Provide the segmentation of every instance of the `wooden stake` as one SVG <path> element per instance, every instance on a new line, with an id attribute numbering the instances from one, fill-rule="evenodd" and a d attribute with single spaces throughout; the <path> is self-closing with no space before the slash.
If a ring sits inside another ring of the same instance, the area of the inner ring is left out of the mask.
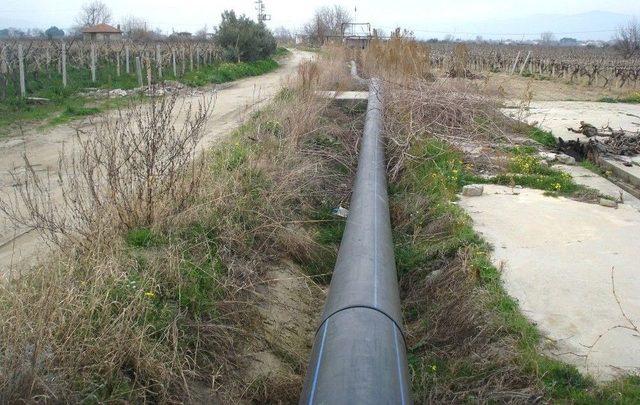
<path id="1" fill-rule="evenodd" d="M 139 86 L 140 87 L 144 86 L 143 85 L 142 73 L 141 66 L 141 61 L 139 56 L 138 55 L 135 59 L 136 71 L 137 78 Z"/>
<path id="2" fill-rule="evenodd" d="M 520 75 L 522 75 L 526 67 L 528 62 L 531 55 L 531 51 L 529 51 L 521 68 L 519 72 Z"/>
<path id="3" fill-rule="evenodd" d="M 22 44 L 18 44 L 18 49 L 19 69 L 20 91 L 23 98 L 26 96 L 25 75 L 24 66 L 23 53 L 23 49 Z"/>
<path id="4" fill-rule="evenodd" d="M 148 54 L 147 53 L 145 60 L 146 64 L 147 78 L 147 84 L 149 88 L 150 89 L 151 89 L 152 81 L 152 71 L 151 67 L 150 58 Z"/>
<path id="5" fill-rule="evenodd" d="M 158 43 L 156 46 L 156 61 L 158 73 L 158 78 L 161 79 L 162 77 L 162 57 L 161 53 L 160 46 Z"/>
<path id="6" fill-rule="evenodd" d="M 96 50 L 95 43 L 91 43 L 91 78 L 92 82 L 96 83 Z"/>
<path id="7" fill-rule="evenodd" d="M 62 45 L 61 66 L 62 64 L 62 75 L 63 87 L 66 88 L 67 86 L 67 79 L 66 58 L 66 43 L 63 42 Z"/>
<path id="8" fill-rule="evenodd" d="M 183 77 L 185 73 L 186 57 L 186 56 L 184 47 L 182 47 L 181 50 L 181 74 Z"/>
<path id="9" fill-rule="evenodd" d="M 514 62 L 512 68 L 510 72 L 510 75 L 513 75 L 517 66 L 518 61 L 519 63 L 520 55 L 521 51 L 518 51 L 518 53 Z"/>
<path id="10" fill-rule="evenodd" d="M 176 57 L 175 53 L 175 49 L 172 49 L 172 64 L 174 77 L 177 77 Z"/>
<path id="11" fill-rule="evenodd" d="M 0 99 L 4 99 L 6 98 L 8 78 L 8 66 L 7 62 L 6 49 L 3 47 L 0 53 Z"/>
<path id="12" fill-rule="evenodd" d="M 127 44 L 125 47 L 125 62 L 126 66 L 125 67 L 127 76 L 129 73 L 130 75 L 130 62 L 129 47 Z"/>

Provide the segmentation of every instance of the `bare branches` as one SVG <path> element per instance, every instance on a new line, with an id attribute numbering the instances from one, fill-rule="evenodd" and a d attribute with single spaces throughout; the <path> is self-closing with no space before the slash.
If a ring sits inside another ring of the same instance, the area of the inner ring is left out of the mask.
<path id="1" fill-rule="evenodd" d="M 83 5 L 80 12 L 76 18 L 76 22 L 80 27 L 91 26 L 104 23 L 110 23 L 112 14 L 111 10 L 105 3 L 99 0 L 94 0 Z"/>
<path id="2" fill-rule="evenodd" d="M 47 240 L 59 245 L 65 242 L 81 243 L 108 236 L 114 230 L 154 225 L 185 207 L 200 183 L 204 160 L 197 157 L 197 146 L 202 136 L 212 103 L 205 99 L 196 107 L 182 104 L 176 109 L 176 96 L 151 101 L 150 105 L 137 105 L 108 117 L 103 122 L 93 125 L 87 133 L 78 132 L 75 143 L 68 152 L 60 155 L 57 175 L 53 178 L 49 172 L 44 175 L 37 173 L 25 156 L 25 173 L 14 170 L 11 175 L 17 186 L 13 198 L 0 200 L 0 209 L 16 223 L 40 231 Z"/>
<path id="3" fill-rule="evenodd" d="M 479 92 L 468 84 L 452 81 L 432 82 L 415 80 L 410 87 L 388 82 L 387 101 L 387 110 L 385 120 L 385 130 L 390 136 L 390 144 L 389 173 L 391 178 L 396 178 L 404 169 L 406 161 L 413 158 L 409 151 L 416 137 L 431 136 L 458 146 L 467 146 L 479 141 L 498 138 L 504 135 L 499 114 L 495 107 L 495 100 Z"/>
<path id="4" fill-rule="evenodd" d="M 327 36 L 335 36 L 342 35 L 343 24 L 351 22 L 352 17 L 348 10 L 343 7 L 335 4 L 332 8 L 327 6 L 317 9 L 312 19 L 304 26 L 303 31 L 309 38 L 313 42 L 317 44 L 323 44 Z"/>
<path id="5" fill-rule="evenodd" d="M 626 26 L 619 27 L 618 31 L 615 37 L 615 42 L 614 46 L 617 50 L 625 59 L 629 59 L 637 55 L 640 55 L 640 25 L 637 20 L 633 19 L 628 22 Z"/>

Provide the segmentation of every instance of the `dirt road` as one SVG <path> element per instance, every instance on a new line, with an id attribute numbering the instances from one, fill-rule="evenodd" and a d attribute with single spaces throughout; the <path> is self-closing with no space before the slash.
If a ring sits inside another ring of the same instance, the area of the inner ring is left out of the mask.
<path id="1" fill-rule="evenodd" d="M 246 117 L 255 107 L 272 98 L 279 90 L 284 82 L 296 71 L 300 62 L 313 57 L 313 53 L 293 50 L 291 55 L 282 62 L 282 67 L 271 73 L 260 76 L 243 79 L 235 82 L 222 90 L 215 91 L 213 86 L 204 89 L 205 96 L 215 96 L 215 104 L 203 138 L 200 147 L 207 148 L 220 138 L 230 134 Z M 8 172 L 14 168 L 24 168 L 23 155 L 27 155 L 30 161 L 37 169 L 55 174 L 57 170 L 59 153 L 65 144 L 72 145 L 76 130 L 72 127 L 82 124 L 81 120 L 76 122 L 51 128 L 43 133 L 34 129 L 28 130 L 21 136 L 16 136 L 0 141 L 0 196 L 13 195 L 13 185 Z M 36 233 L 24 228 L 15 228 L 4 215 L 0 213 L 0 276 L 28 258 L 31 262 L 48 250 Z M 184 96 L 184 101 L 196 105 L 203 96 Z M 102 117 L 91 117 L 94 121 Z"/>

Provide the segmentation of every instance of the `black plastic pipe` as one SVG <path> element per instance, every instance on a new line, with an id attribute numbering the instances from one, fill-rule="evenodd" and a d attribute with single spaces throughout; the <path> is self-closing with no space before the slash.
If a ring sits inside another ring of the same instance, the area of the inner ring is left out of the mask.
<path id="1" fill-rule="evenodd" d="M 373 78 L 369 84 L 369 94 L 364 133 L 361 144 L 358 166 L 348 217 L 321 322 L 317 332 L 299 404 L 411 404 L 407 360 L 391 231 L 383 141 L 381 136 L 382 124 L 382 106 L 380 82 Z"/>

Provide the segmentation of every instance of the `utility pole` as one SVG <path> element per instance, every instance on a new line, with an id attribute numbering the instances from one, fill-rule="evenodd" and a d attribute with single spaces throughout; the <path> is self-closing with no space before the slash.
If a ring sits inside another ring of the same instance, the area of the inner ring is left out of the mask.
<path id="1" fill-rule="evenodd" d="M 264 1 L 262 0 L 259 0 L 255 1 L 257 13 L 257 17 L 258 23 L 264 23 L 264 21 L 270 21 L 271 19 L 271 15 L 265 13 L 265 8 Z"/>

